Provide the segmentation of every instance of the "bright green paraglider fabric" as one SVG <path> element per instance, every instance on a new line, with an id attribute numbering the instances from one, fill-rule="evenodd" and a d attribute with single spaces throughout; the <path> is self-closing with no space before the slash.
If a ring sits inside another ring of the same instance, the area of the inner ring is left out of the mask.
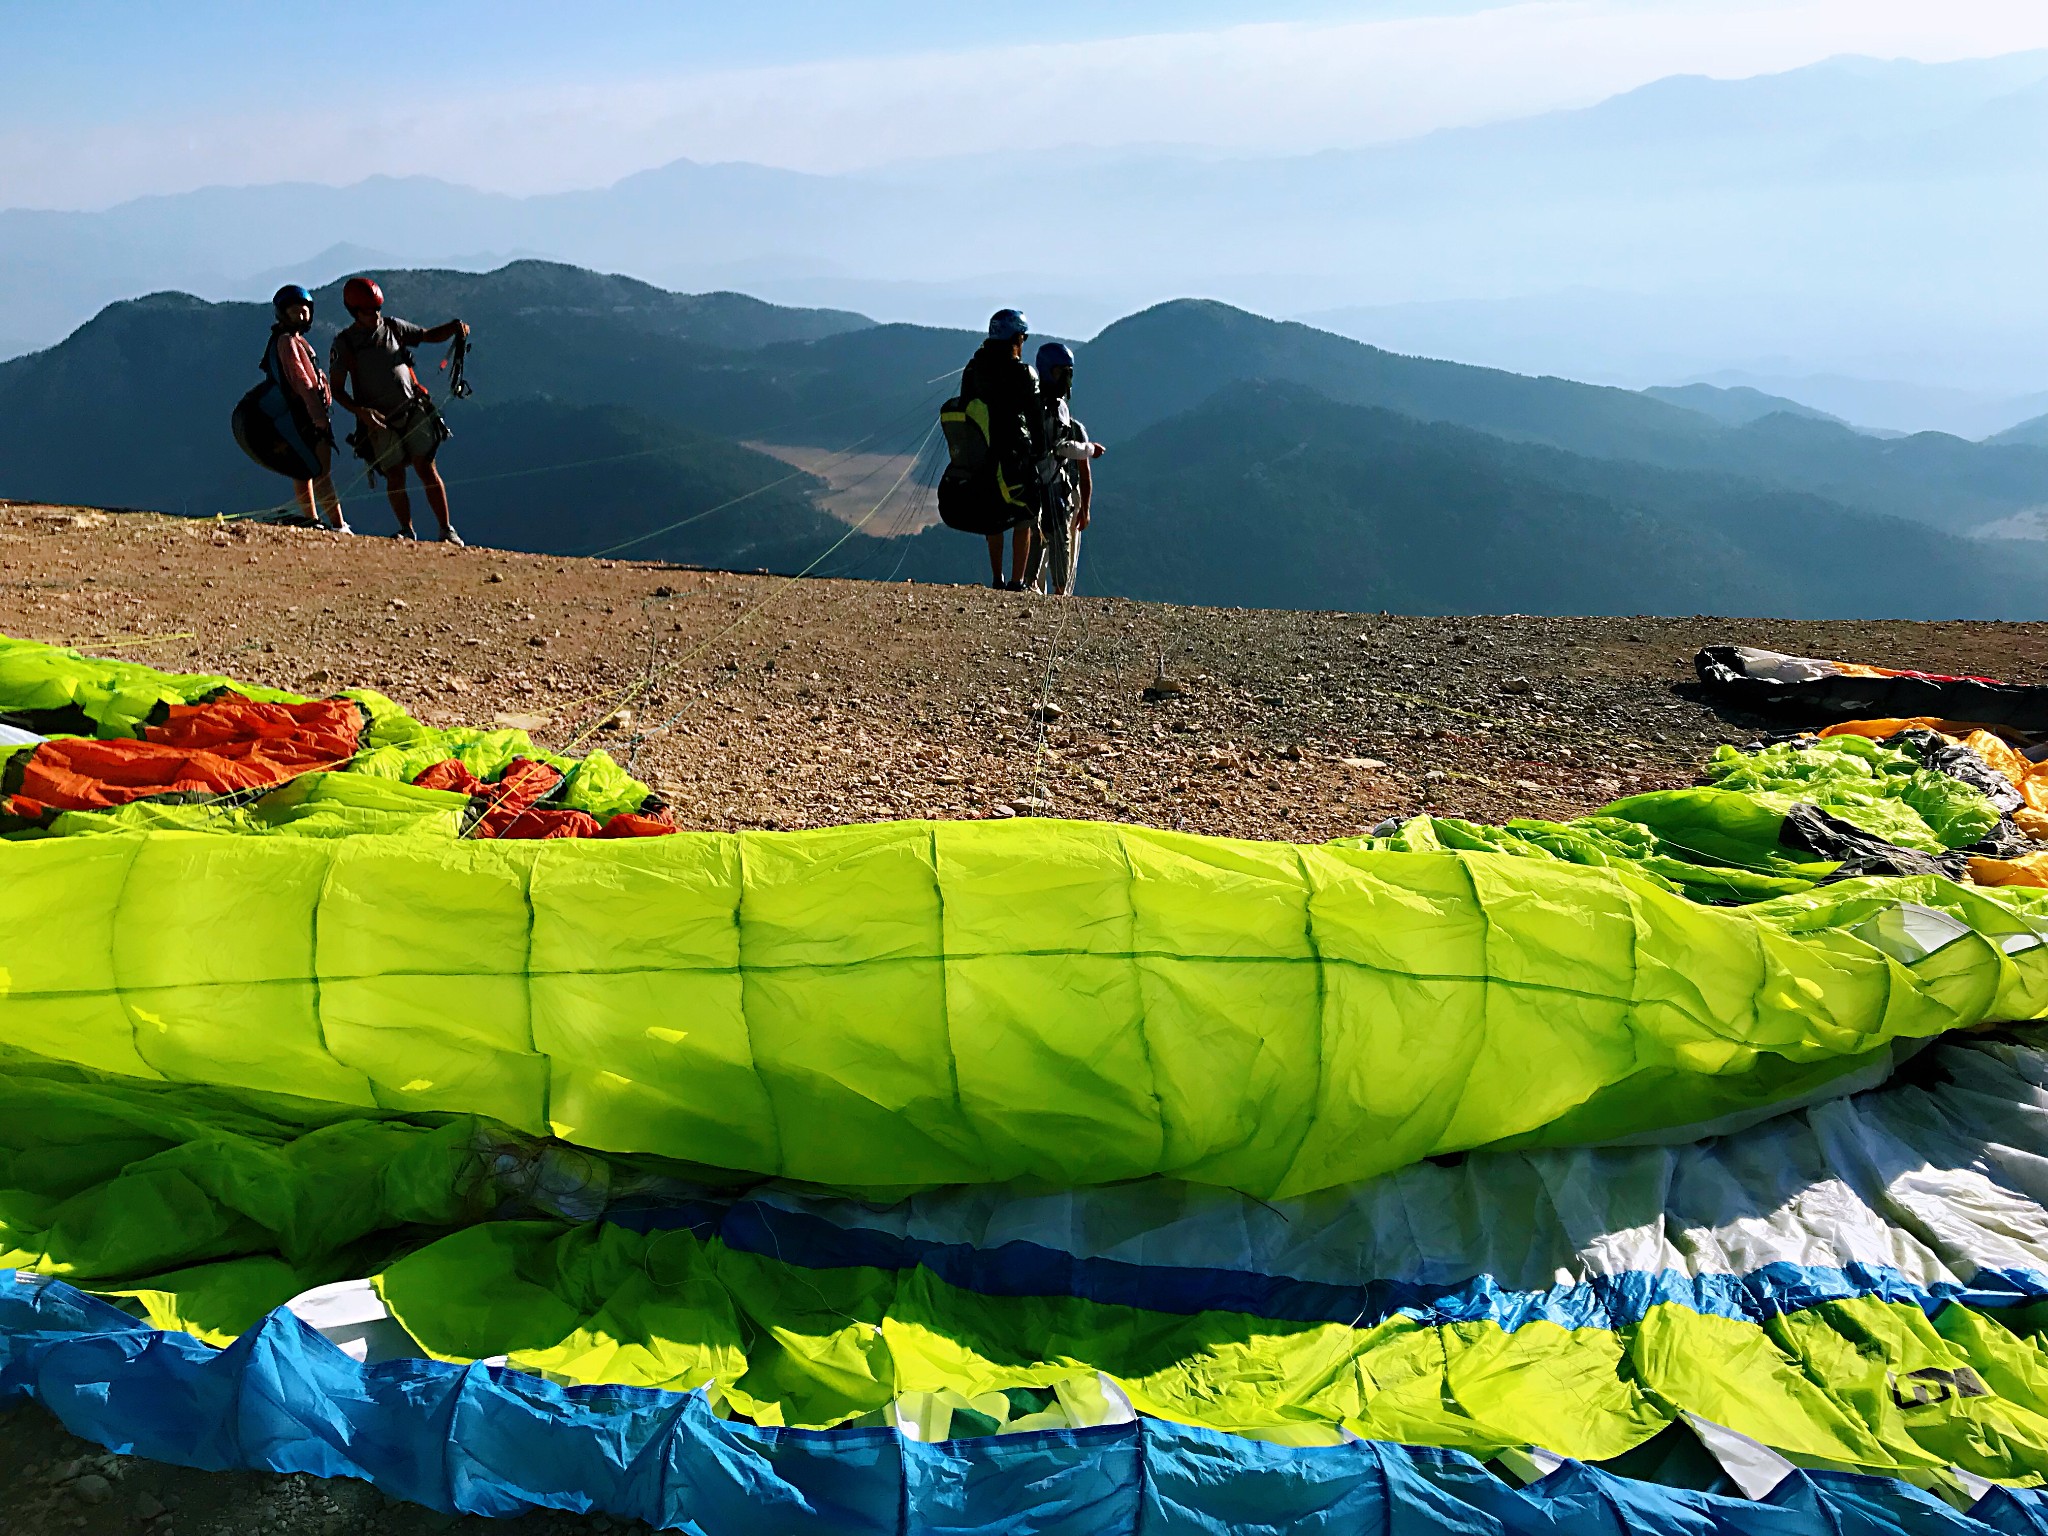
<path id="1" fill-rule="evenodd" d="M 1810 1071 L 1993 1018 L 2033 1018 L 2048 994 L 2048 949 L 2007 955 L 1996 937 L 2026 925 L 1998 902 L 1932 881 L 1918 894 L 1960 918 L 1937 951 L 1889 950 L 1869 925 L 1903 898 L 1897 882 L 1849 882 L 1778 908 L 1706 909 L 1621 869 L 1532 860 L 1239 843 L 1124 827 L 1038 821 L 1015 824 L 895 824 L 795 834 L 688 834 L 625 844 L 451 842 L 391 833 L 316 839 L 164 831 L 0 843 L 0 1043 L 96 1070 L 392 1109 L 474 1113 L 588 1146 L 843 1185 L 895 1186 L 1037 1178 L 1072 1185 L 1166 1173 L 1267 1195 L 1305 1192 L 1544 1128 L 1596 1101 L 1610 1132 L 1654 1130 L 1686 1095 L 1713 1113 Z"/>
<path id="2" fill-rule="evenodd" d="M 711 1392 L 721 1411 L 813 1428 L 901 1419 L 996 1428 L 1098 1421 L 1110 1384 L 1141 1413 L 1313 1444 L 1346 1432 L 1491 1452 L 1536 1443 L 1590 1459 L 1620 1454 L 1690 1411 L 1826 1465 L 2020 1478 L 2048 1458 L 2048 1373 L 2030 1327 L 1955 1301 L 1932 1310 L 1852 1275 L 1734 1315 L 1650 1288 L 1610 1314 L 1425 1316 L 1391 1305 L 1369 1325 L 1250 1302 L 1227 1286 L 1200 1308 L 1111 1299 L 1043 1279 L 982 1287 L 840 1251 L 801 1262 L 687 1223 L 641 1230 L 616 1218 L 622 1194 L 672 1211 L 682 1190 L 780 1177 L 881 1198 L 927 1186 L 1003 1186 L 1006 1199 L 1163 1176 L 1268 1200 L 1348 1188 L 1472 1149 L 1600 1146 L 1697 1135 L 1876 1082 L 1925 1041 L 1992 1022 L 2048 1018 L 2048 893 L 1985 893 L 1931 876 L 1824 883 L 1836 867 L 1778 844 L 1787 806 L 1810 802 L 1911 849 L 1960 847 L 1997 819 L 1982 796 L 1879 746 L 1778 749 L 1714 766 L 1712 786 L 1631 798 L 1575 823 L 1412 821 L 1390 837 L 1308 847 L 1039 820 L 539 843 L 474 840 L 468 799 L 409 782 L 450 758 L 487 781 L 522 756 L 568 772 L 559 803 L 603 816 L 640 807 L 648 791 L 607 758 L 552 758 L 517 731 L 436 730 L 359 691 L 369 721 L 357 759 L 247 801 L 65 813 L 0 841 L 0 1263 L 74 1280 L 167 1326 L 222 1344 L 308 1289 L 365 1278 L 423 1351 L 576 1381 Z M 132 736 L 157 709 L 228 685 L 0 641 L 0 707 Z M 1900 1405 L 1901 1371 L 1985 1384 L 1932 1414 Z"/>

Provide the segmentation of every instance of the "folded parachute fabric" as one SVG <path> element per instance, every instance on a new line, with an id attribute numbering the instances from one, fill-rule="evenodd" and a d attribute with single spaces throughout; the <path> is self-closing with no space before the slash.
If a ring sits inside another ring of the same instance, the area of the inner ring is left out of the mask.
<path id="1" fill-rule="evenodd" d="M 876 1507 L 932 1441 L 949 1447 L 932 1471 L 1012 1464 L 1102 1478 L 1133 1438 L 1202 1445 L 1220 1530 L 1273 1530 L 1290 1508 L 1282 1489 L 1334 1466 L 1459 1469 L 1460 1500 L 1532 1520 L 1576 1470 L 1515 1495 L 1478 1462 L 1542 1471 L 1564 1459 L 1674 1475 L 1764 1504 L 1601 1481 L 1646 1511 L 1602 1530 L 1682 1529 L 1712 1508 L 1726 1530 L 1838 1529 L 1742 1523 L 1841 1473 L 1884 1474 L 1970 1501 L 1994 1482 L 2033 1485 L 2048 1462 L 2048 1210 L 2036 1171 L 2048 1149 L 2048 1051 L 2029 1039 L 1937 1046 L 1912 1084 L 1880 1088 L 1711 1142 L 1673 1148 L 1485 1154 L 1279 1204 L 1162 1181 L 1094 1190 L 948 1189 L 887 1207 L 790 1187 L 719 1192 L 455 1122 L 281 1120 L 243 1109 L 215 1133 L 200 1090 L 106 1083 L 48 1068 L 17 1076 L 0 1127 L 116 1119 L 145 1156 L 98 1184 L 40 1148 L 5 1163 L 12 1212 L 46 1201 L 40 1232 L 15 1217 L 13 1262 L 34 1268 L 0 1290 L 0 1392 L 33 1391 L 77 1431 L 175 1461 L 366 1475 L 394 1494 L 481 1513 L 589 1506 L 713 1530 L 837 1531 L 845 1509 L 805 1507 L 806 1457 L 876 1481 L 859 1502 Z M 1873 1482 L 1910 1531 L 1950 1529 L 1937 1499 Z M 714 1497 L 720 1465 L 754 1469 L 754 1521 Z M 178 1220 L 149 1206 L 176 1179 L 189 1191 Z M 944 1512 L 938 1489 L 913 1486 L 922 1525 Z M 334 1281 L 352 1260 L 372 1272 L 369 1285 Z M 2041 1506 L 1998 1494 L 1979 1513 Z M 641 1480 L 648 1461 L 693 1474 Z"/>
<path id="2" fill-rule="evenodd" d="M 1511 1137 L 1608 1139 L 1760 1108 L 1860 1066 L 1893 1043 L 2048 1011 L 2048 950 L 2025 916 L 1986 896 L 1938 882 L 1851 882 L 1743 910 L 1706 909 L 1615 869 L 1518 859 L 1237 843 L 1132 828 L 1052 822 L 881 825 L 796 834 L 683 834 L 622 842 L 249 838 L 170 832 L 0 842 L 0 1043 L 107 1072 L 393 1109 L 476 1113 L 588 1146 L 824 1182 L 877 1187 L 1032 1178 L 1087 1184 L 1166 1173 L 1268 1196 L 1314 1190 Z"/>
<path id="3" fill-rule="evenodd" d="M 1802 725 L 1862 719 L 1926 716 L 2012 727 L 2028 732 L 2048 734 L 2048 687 L 2007 683 L 1988 678 L 1934 674 L 1791 656 L 1747 647 L 1720 644 L 1702 649 L 1694 661 L 1699 680 L 1710 694 L 1747 711 L 1796 715 Z"/>
<path id="4" fill-rule="evenodd" d="M 602 823 L 586 811 L 541 804 L 562 788 L 567 776 L 557 767 L 517 757 L 506 765 L 496 785 L 481 779 L 455 758 L 430 766 L 410 782 L 424 788 L 460 792 L 478 802 L 478 812 L 470 828 L 471 835 L 489 839 L 501 838 L 543 840 L 568 837 L 660 836 L 678 830 L 665 813 L 618 812 Z"/>
<path id="5" fill-rule="evenodd" d="M 29 740 L 0 745 L 0 764 L 128 762 L 179 752 L 186 768 L 111 773 L 0 838 L 0 1396 L 34 1395 L 81 1434 L 185 1463 L 352 1475 L 446 1510 L 600 1509 L 703 1531 L 1112 1530 L 1780 1531 L 2048 1529 L 2031 1487 L 2048 1474 L 2048 1050 L 2025 1024 L 2048 1019 L 2048 893 L 1954 878 L 1991 858 L 2024 865 L 2025 758 L 1929 731 L 1847 733 L 1717 756 L 1699 788 L 1632 797 L 1572 823 L 1411 821 L 1375 837 L 1297 847 L 1077 822 L 906 823 L 739 835 L 684 831 L 616 762 L 548 753 L 520 731 L 431 728 L 367 690 L 318 702 L 0 640 L 0 715 Z"/>
<path id="6" fill-rule="evenodd" d="M 354 755 L 363 723 L 362 710 L 350 700 L 264 703 L 226 692 L 206 704 L 169 706 L 158 722 L 144 726 L 142 739 L 100 740 L 70 737 L 46 740 L 8 756 L 0 768 L 0 814 L 32 819 L 54 811 L 102 810 L 144 799 L 205 799 L 274 788 L 299 774 L 341 766 Z"/>

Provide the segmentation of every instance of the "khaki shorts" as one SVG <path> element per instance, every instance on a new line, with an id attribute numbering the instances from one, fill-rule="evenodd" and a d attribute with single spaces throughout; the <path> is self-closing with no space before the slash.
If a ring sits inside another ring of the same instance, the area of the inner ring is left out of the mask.
<path id="1" fill-rule="evenodd" d="M 446 434 L 437 411 L 428 403 L 412 407 L 402 416 L 385 418 L 393 424 L 385 429 L 365 424 L 367 460 L 374 473 L 388 474 L 403 463 L 430 463 Z"/>

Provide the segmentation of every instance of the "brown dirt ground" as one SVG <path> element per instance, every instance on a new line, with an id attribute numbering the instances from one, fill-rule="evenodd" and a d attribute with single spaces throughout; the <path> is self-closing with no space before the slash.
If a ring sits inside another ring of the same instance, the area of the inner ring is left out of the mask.
<path id="1" fill-rule="evenodd" d="M 605 748 L 626 759 L 696 827 L 786 829 L 901 817 L 978 817 L 1036 812 L 1261 839 L 1324 840 L 1423 809 L 1484 820 L 1581 814 L 1620 794 L 1689 783 L 1714 745 L 1754 737 L 1759 723 L 1718 717 L 1688 687 L 1695 648 L 1724 640 L 1893 665 L 2048 682 L 2048 625 L 1682 619 L 1439 618 L 1178 608 L 1090 597 L 1061 602 L 963 587 L 818 581 L 420 545 L 286 528 L 0 502 L 0 632 L 316 694 L 348 686 L 375 686 L 433 724 L 483 724 L 514 715 L 555 749 Z M 116 1459 L 112 1475 L 73 1464 L 99 1451 L 70 1440 L 36 1409 L 0 1416 L 0 1532 L 430 1531 L 470 1525 L 387 1504 L 370 1490 L 297 1478 L 215 1477 Z M 608 1521 L 539 1515 L 493 1532 L 610 1530 Z M 87 1475 L 107 1476 L 111 1491 L 96 1505 L 76 1491 Z M 1146 701 L 1161 672 L 1180 690 Z"/>

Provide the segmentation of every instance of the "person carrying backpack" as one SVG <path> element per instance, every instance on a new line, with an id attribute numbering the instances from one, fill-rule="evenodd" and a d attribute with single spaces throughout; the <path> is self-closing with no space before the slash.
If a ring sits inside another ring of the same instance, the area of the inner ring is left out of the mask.
<path id="1" fill-rule="evenodd" d="M 330 475 L 334 439 L 331 425 L 329 386 L 306 335 L 314 316 L 312 295 L 303 286 L 288 283 L 273 295 L 274 325 L 259 365 L 265 380 L 240 400 L 231 421 L 238 443 L 261 465 L 290 477 L 301 511 L 317 526 L 326 526 L 322 513 L 330 513 L 335 531 L 351 533 Z"/>
<path id="2" fill-rule="evenodd" d="M 464 542 L 452 527 L 445 485 L 433 463 L 438 447 L 451 434 L 433 400 L 411 366 L 415 347 L 469 335 L 460 318 L 427 329 L 382 313 L 384 301 L 380 286 L 367 277 L 354 277 L 343 286 L 343 302 L 354 322 L 337 333 L 329 354 L 334 399 L 357 417 L 358 428 L 348 439 L 375 474 L 383 474 L 401 540 L 415 538 L 405 480 L 405 469 L 412 467 L 439 523 L 441 540 L 461 548 Z"/>
<path id="3" fill-rule="evenodd" d="M 1048 450 L 1040 465 L 1043 494 L 1039 522 L 1045 590 L 1049 595 L 1072 596 L 1077 576 L 1080 534 L 1089 524 L 1092 500 L 1092 462 L 1107 450 L 1091 440 L 1085 427 L 1072 416 L 1069 404 L 1075 371 L 1074 353 L 1064 343 L 1047 342 L 1036 351 L 1036 366 L 1040 381 L 1043 416 L 1043 439 Z"/>
<path id="4" fill-rule="evenodd" d="M 940 513 L 947 525 L 986 536 L 993 588 L 1021 592 L 1035 537 L 1040 490 L 1038 466 L 1045 453 L 1038 378 L 1022 356 L 1030 326 L 1021 312 L 1006 308 L 991 318 L 988 335 L 963 370 L 959 397 L 941 410 L 952 460 L 940 485 Z M 1009 578 L 1003 576 L 1003 552 L 1006 533 L 1011 543 Z"/>

